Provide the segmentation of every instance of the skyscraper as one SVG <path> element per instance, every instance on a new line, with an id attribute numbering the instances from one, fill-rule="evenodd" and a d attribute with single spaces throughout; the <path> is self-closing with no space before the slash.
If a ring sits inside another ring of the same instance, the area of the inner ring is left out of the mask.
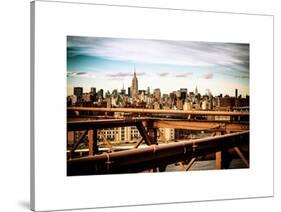
<path id="1" fill-rule="evenodd" d="M 97 96 L 96 92 L 96 88 L 95 87 L 91 87 L 90 97 L 92 101 L 96 101 L 96 94 Z"/>
<path id="2" fill-rule="evenodd" d="M 150 95 L 150 87 L 147 87 L 147 95 Z"/>
<path id="3" fill-rule="evenodd" d="M 131 93 L 133 98 L 136 98 L 138 95 L 138 80 L 136 76 L 136 72 L 134 67 L 134 75 L 132 81 Z"/>
<path id="4" fill-rule="evenodd" d="M 94 95 L 96 94 L 96 88 L 95 87 L 91 87 L 91 94 Z"/>
<path id="5" fill-rule="evenodd" d="M 121 94 L 124 95 L 126 94 L 126 90 L 124 88 L 124 82 L 121 90 Z"/>
<path id="6" fill-rule="evenodd" d="M 188 89 L 186 88 L 180 88 L 180 98 L 181 100 L 185 100 L 187 96 Z"/>
<path id="7" fill-rule="evenodd" d="M 128 96 L 131 97 L 131 87 L 128 87 Z"/>
<path id="8" fill-rule="evenodd" d="M 195 95 L 199 94 L 198 93 L 198 89 L 196 85 L 195 91 Z"/>
<path id="9" fill-rule="evenodd" d="M 161 97 L 161 92 L 159 88 L 155 88 L 157 89 L 154 89 L 153 96 L 159 101 Z"/>
<path id="10" fill-rule="evenodd" d="M 100 89 L 97 93 L 97 98 L 103 99 L 103 93 L 104 93 L 103 89 Z"/>
<path id="11" fill-rule="evenodd" d="M 83 88 L 81 87 L 74 87 L 74 94 L 77 98 L 77 100 L 78 100 L 82 99 L 83 95 Z"/>

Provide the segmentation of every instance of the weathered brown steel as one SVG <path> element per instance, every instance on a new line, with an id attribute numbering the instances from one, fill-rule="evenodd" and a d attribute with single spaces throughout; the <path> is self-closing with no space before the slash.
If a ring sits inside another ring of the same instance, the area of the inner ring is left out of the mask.
<path id="1" fill-rule="evenodd" d="M 218 131 L 237 132 L 242 131 L 249 130 L 249 122 L 240 122 L 234 123 L 236 122 L 222 121 L 201 121 L 179 120 L 166 120 L 154 118 L 133 118 L 129 119 L 110 119 L 88 120 L 83 120 L 67 121 L 67 131 L 77 131 L 81 130 L 97 128 L 97 129 L 106 128 L 123 127 L 130 126 L 134 126 L 138 123 L 150 122 L 152 128 L 171 128 L 178 129 L 201 130 Z"/>
<path id="2" fill-rule="evenodd" d="M 135 144 L 134 148 L 138 148 L 142 143 L 144 139 L 142 138 Z"/>
<path id="3" fill-rule="evenodd" d="M 195 157 L 191 159 L 185 168 L 185 171 L 188 171 L 194 163 L 196 159 L 196 157 Z"/>
<path id="4" fill-rule="evenodd" d="M 160 128 L 168 128 L 181 129 L 198 130 L 219 131 L 238 132 L 242 131 L 249 130 L 249 123 L 247 122 L 233 123 L 229 122 L 217 121 L 200 121 L 180 120 L 159 120 L 155 119 L 153 123 L 153 127 Z"/>
<path id="5" fill-rule="evenodd" d="M 216 169 L 222 169 L 222 151 L 217 151 L 215 154 L 215 165 Z"/>
<path id="6" fill-rule="evenodd" d="M 94 141 L 93 146 L 94 154 L 97 154 L 99 152 L 98 145 L 98 140 L 97 135 L 98 137 L 97 130 L 95 127 L 93 130 L 93 143 Z"/>
<path id="7" fill-rule="evenodd" d="M 221 111 L 193 111 L 173 110 L 153 109 L 133 108 L 105 108 L 85 107 L 68 107 L 67 110 L 78 111 L 85 111 L 104 112 L 125 112 L 141 114 L 139 113 L 151 114 L 172 114 L 191 115 L 206 115 L 225 116 L 249 116 L 249 112 L 241 112 Z"/>
<path id="8" fill-rule="evenodd" d="M 76 175 L 98 174 L 119 173 L 124 173 L 137 172 L 162 166 L 169 164 L 194 158 L 210 153 L 216 152 L 235 147 L 249 142 L 249 130 L 244 132 L 232 133 L 227 135 L 217 136 L 200 139 L 189 141 L 178 142 L 160 145 L 152 145 L 147 147 L 111 153 L 105 153 L 97 155 L 73 159 L 68 160 L 67 165 L 67 175 L 71 176 Z"/>
<path id="9" fill-rule="evenodd" d="M 91 156 L 98 153 L 99 152 L 98 148 L 97 137 L 97 129 L 93 128 L 95 129 L 90 129 L 88 135 L 89 142 L 88 144 L 89 152 L 89 156 Z"/>
<path id="10" fill-rule="evenodd" d="M 147 145 L 151 145 L 152 142 L 151 141 L 149 137 L 146 132 L 145 128 L 142 123 L 143 122 L 139 122 L 135 124 L 137 125 L 136 126 L 139 132 Z"/>
<path id="11" fill-rule="evenodd" d="M 112 151 L 112 145 L 111 144 L 107 139 L 103 133 L 101 133 L 101 135 L 103 139 L 104 144 L 108 147 L 110 152 Z"/>
<path id="12" fill-rule="evenodd" d="M 94 134 L 93 129 L 89 129 L 91 130 L 88 130 L 88 142 L 89 156 L 92 156 L 94 153 L 94 148 L 93 150 L 94 145 L 93 134 L 93 132 Z"/>
<path id="13" fill-rule="evenodd" d="M 74 152 L 77 148 L 83 141 L 86 136 L 88 131 L 86 129 L 79 137 L 78 139 L 74 144 L 71 150 L 70 151 L 70 155 L 72 158 L 72 156 Z"/>
<path id="14" fill-rule="evenodd" d="M 77 131 L 81 130 L 90 129 L 97 128 L 95 129 L 110 128 L 121 127 L 132 126 L 136 126 L 137 123 L 143 123 L 141 122 L 148 120 L 145 118 L 135 118 L 133 119 L 112 119 L 92 120 L 86 120 L 72 121 L 68 121 L 67 124 L 67 130 L 70 131 Z"/>
<path id="15" fill-rule="evenodd" d="M 235 152 L 237 153 L 247 168 L 249 168 L 249 163 L 245 156 L 243 154 L 238 147 L 234 147 Z"/>

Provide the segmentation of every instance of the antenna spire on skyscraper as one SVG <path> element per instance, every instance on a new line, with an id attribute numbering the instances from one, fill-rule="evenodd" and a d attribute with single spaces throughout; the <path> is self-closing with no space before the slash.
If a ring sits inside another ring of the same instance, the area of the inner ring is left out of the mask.
<path id="1" fill-rule="evenodd" d="M 134 64 L 134 77 L 136 77 L 136 69 Z"/>

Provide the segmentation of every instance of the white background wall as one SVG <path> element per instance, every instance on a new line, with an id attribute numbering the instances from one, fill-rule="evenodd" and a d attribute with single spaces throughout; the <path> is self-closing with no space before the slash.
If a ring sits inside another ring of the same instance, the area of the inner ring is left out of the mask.
<path id="1" fill-rule="evenodd" d="M 0 3 L 0 94 L 0 141 L 1 146 L 0 151 L 0 211 L 28 211 L 29 205 L 29 0 L 7 0 Z M 201 10 L 222 11 L 252 13 L 275 14 L 275 109 L 275 133 L 275 198 L 269 198 L 252 199 L 242 200 L 218 201 L 149 206 L 144 206 L 132 208 L 128 207 L 111 209 L 99 209 L 98 211 L 153 211 L 205 211 L 209 210 L 224 211 L 252 210 L 259 211 L 278 211 L 277 207 L 281 205 L 280 168 L 280 153 L 281 147 L 280 142 L 280 111 L 276 110 L 280 107 L 280 84 L 278 85 L 280 77 L 280 53 L 281 8 L 277 3 L 281 1 L 265 0 L 260 1 L 254 0 L 231 0 L 227 1 L 223 0 L 196 0 L 192 1 L 180 0 L 146 0 L 142 1 L 108 0 L 92 0 L 92 2 L 101 3 L 107 3 L 164 7 L 181 8 Z M 170 195 L 169 191 L 165 191 L 165 184 L 162 192 L 166 192 Z M 92 209 L 84 211 L 97 211 Z"/>

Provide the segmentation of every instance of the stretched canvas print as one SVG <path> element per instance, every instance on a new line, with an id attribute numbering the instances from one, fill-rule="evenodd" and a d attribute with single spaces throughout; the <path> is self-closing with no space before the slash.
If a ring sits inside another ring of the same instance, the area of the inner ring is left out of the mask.
<path id="1" fill-rule="evenodd" d="M 235 43 L 223 43 L 179 41 L 89 37 L 67 36 L 67 171 L 67 175 L 102 174 L 202 170 L 213 169 L 249 168 L 249 44 Z"/>
<path id="2" fill-rule="evenodd" d="M 242 198 L 269 197 L 273 196 L 273 20 L 271 15 L 238 14 L 221 12 L 209 12 L 162 8 L 65 2 L 55 2 L 39 0 L 31 3 L 31 208 L 36 211 L 125 206 Z"/>

